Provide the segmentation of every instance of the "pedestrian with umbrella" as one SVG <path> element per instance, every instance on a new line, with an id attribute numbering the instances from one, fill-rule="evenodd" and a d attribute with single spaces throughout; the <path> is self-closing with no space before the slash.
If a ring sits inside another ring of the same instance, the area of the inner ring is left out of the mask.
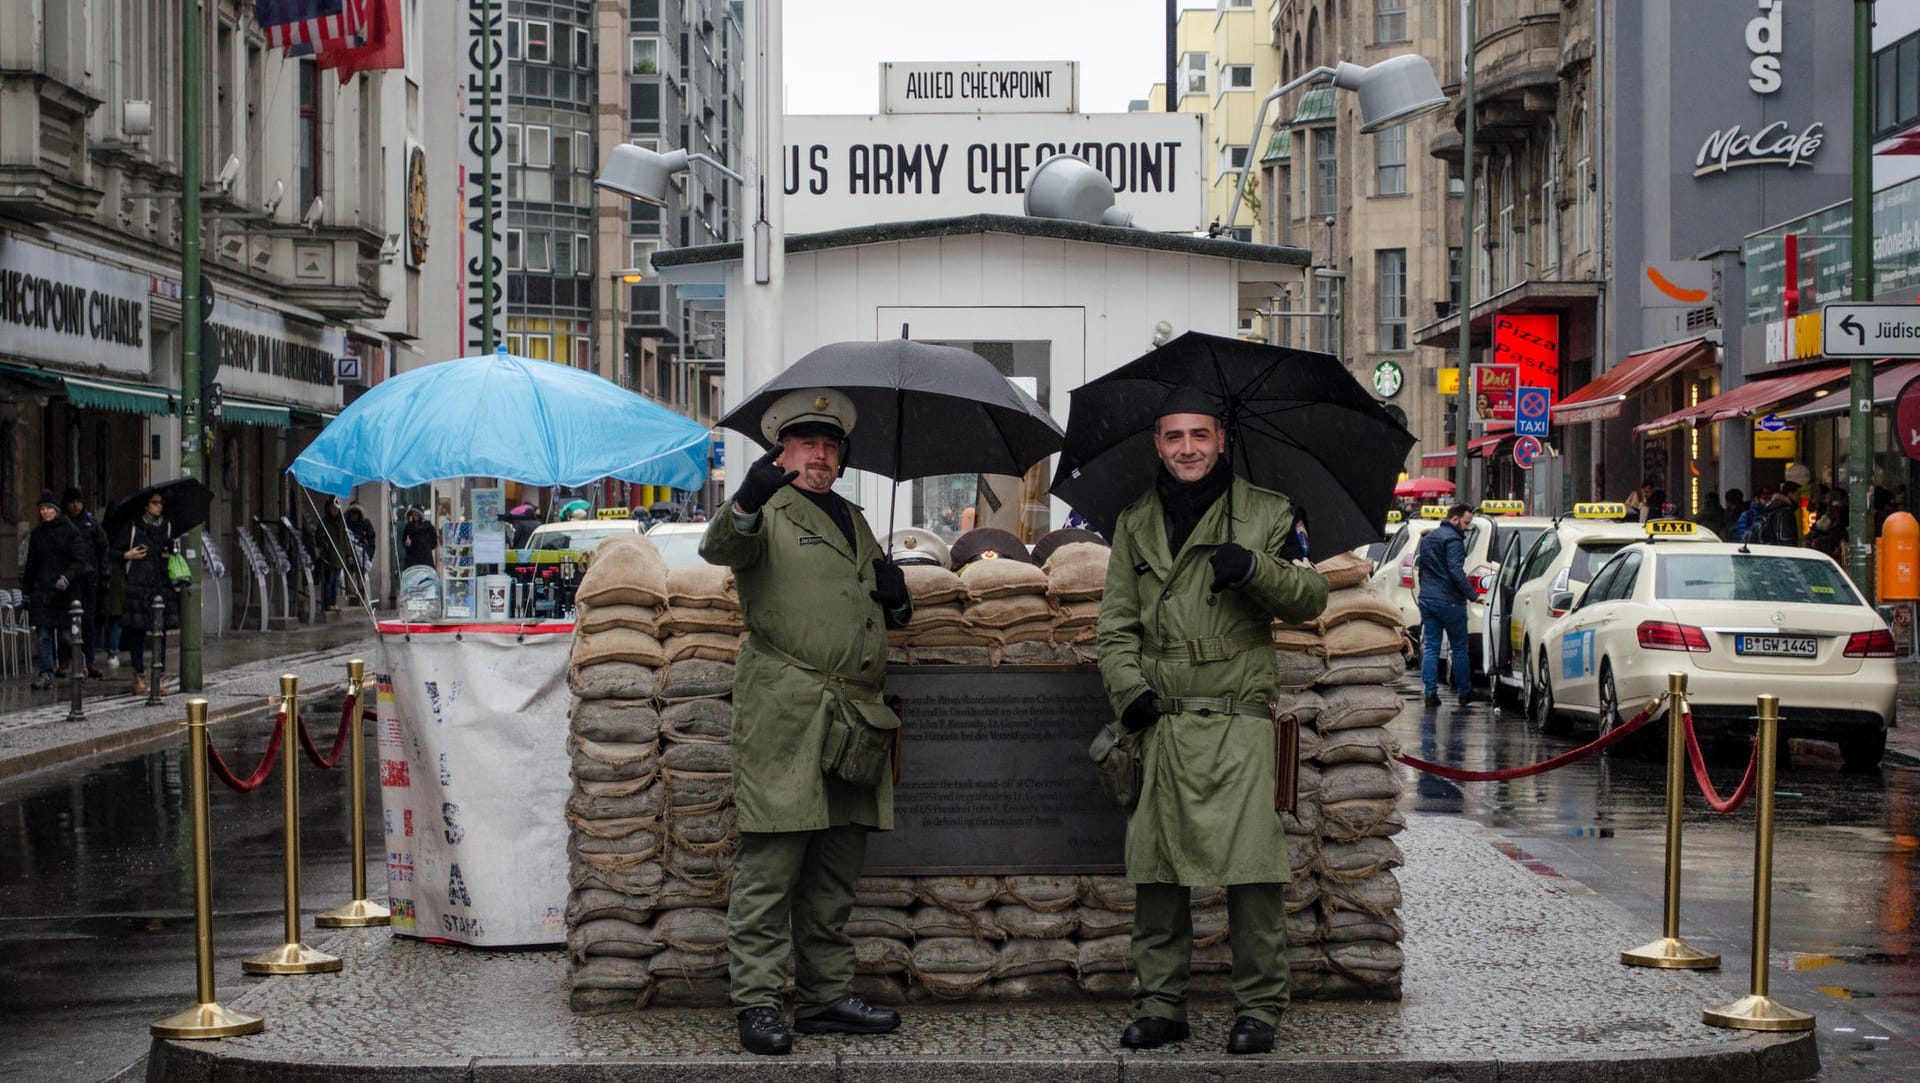
<path id="1" fill-rule="evenodd" d="M 1185 1001 L 1192 944 L 1190 888 L 1221 884 L 1227 887 L 1236 1019 L 1227 1038 L 1229 1054 L 1271 1052 L 1275 1024 L 1289 1003 L 1285 891 L 1290 872 L 1284 828 L 1275 800 L 1277 774 L 1295 766 L 1278 762 L 1272 705 L 1278 681 L 1269 623 L 1310 621 L 1324 609 L 1329 587 L 1320 572 L 1286 557 L 1295 539 L 1293 506 L 1286 496 L 1236 478 L 1224 455 L 1227 449 L 1219 401 L 1197 388 L 1181 387 L 1162 397 L 1153 440 L 1160 469 L 1151 487 L 1117 516 L 1098 631 L 1099 666 L 1111 703 L 1127 730 L 1141 734 L 1144 770 L 1139 801 L 1128 821 L 1126 871 L 1136 890 L 1132 943 L 1139 990 L 1133 1001 L 1137 1019 L 1122 1033 L 1122 1047 L 1144 1050 L 1189 1037 Z"/>
<path id="2" fill-rule="evenodd" d="M 69 606 L 75 597 L 75 590 L 89 567 L 88 543 L 75 525 L 62 512 L 50 489 L 41 492 L 37 510 L 40 521 L 28 536 L 23 581 L 29 609 L 30 622 L 35 634 L 38 677 L 31 683 L 34 689 L 52 688 L 54 679 L 56 644 L 68 643 Z"/>
<path id="3" fill-rule="evenodd" d="M 153 627 L 153 599 L 161 599 L 161 627 L 157 629 L 154 683 L 159 683 L 165 666 L 166 632 L 180 627 L 180 594 L 170 566 L 180 536 L 205 523 L 213 492 L 195 479 L 188 478 L 149 487 L 116 504 L 109 514 L 107 526 L 111 551 L 125 566 L 126 598 L 120 625 L 133 634 L 130 650 L 135 696 L 148 693 L 146 640 Z M 138 515 L 131 514 L 131 505 L 140 502 Z"/>
<path id="4" fill-rule="evenodd" d="M 751 465 L 731 504 L 711 521 L 700 544 L 703 559 L 732 569 L 749 638 L 741 645 L 736 673 L 732 771 L 740 834 L 727 917 L 731 996 L 742 1049 L 757 1055 L 786 1055 L 793 1039 L 780 1012 L 787 965 L 792 960 L 797 1004 L 794 1028 L 802 1033 L 879 1034 L 899 1027 L 899 1013 L 872 1006 L 852 991 L 855 955 L 846 931 L 870 831 L 892 829 L 892 759 L 899 720 L 881 700 L 888 628 L 905 626 L 913 608 L 901 569 L 886 560 L 860 511 L 832 490 L 858 415 L 847 395 L 824 387 L 783 393 L 765 407 L 761 435 L 776 447 Z"/>

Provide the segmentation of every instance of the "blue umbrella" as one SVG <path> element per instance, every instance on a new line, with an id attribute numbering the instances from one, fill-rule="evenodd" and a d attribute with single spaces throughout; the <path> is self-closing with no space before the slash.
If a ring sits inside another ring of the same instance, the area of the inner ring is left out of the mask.
<path id="1" fill-rule="evenodd" d="M 364 481 L 383 481 L 402 487 L 463 476 L 495 477 L 531 485 L 580 487 L 602 477 L 686 489 L 699 488 L 708 478 L 709 431 L 701 425 L 591 373 L 559 364 L 509 355 L 501 352 L 432 364 L 379 383 L 346 408 L 295 461 L 288 471 L 307 488 L 342 496 Z"/>

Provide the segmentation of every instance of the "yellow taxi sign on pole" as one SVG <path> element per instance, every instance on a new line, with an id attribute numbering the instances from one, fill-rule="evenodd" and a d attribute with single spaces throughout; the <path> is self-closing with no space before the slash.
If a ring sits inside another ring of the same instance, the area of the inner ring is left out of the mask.
<path id="1" fill-rule="evenodd" d="M 1587 502 L 1573 504 L 1572 515 L 1580 519 L 1625 519 L 1628 509 L 1624 502 Z"/>
<path id="2" fill-rule="evenodd" d="M 1481 501 L 1479 513 L 1489 515 L 1525 515 L 1526 508 L 1524 500 L 1490 499 Z"/>
<path id="3" fill-rule="evenodd" d="M 1386 523 L 1391 524 L 1399 523 L 1403 521 L 1403 516 L 1400 510 L 1396 509 L 1389 509 L 1386 514 Z"/>
<path id="4" fill-rule="evenodd" d="M 1443 367 L 1438 369 L 1437 392 L 1442 395 L 1458 395 L 1460 388 L 1460 376 L 1458 367 Z"/>
<path id="5" fill-rule="evenodd" d="M 632 517 L 630 507 L 607 507 L 596 510 L 596 518 L 603 520 L 618 519 L 628 519 Z"/>
<path id="6" fill-rule="evenodd" d="M 1668 536 L 1692 536 L 1699 533 L 1699 527 L 1691 521 L 1676 519 L 1653 520 L 1645 524 L 1645 532 L 1649 537 Z"/>
<path id="7" fill-rule="evenodd" d="M 1429 519 L 1438 520 L 1445 519 L 1448 508 L 1448 505 L 1438 505 L 1430 504 L 1420 506 L 1419 514 L 1422 519 Z"/>

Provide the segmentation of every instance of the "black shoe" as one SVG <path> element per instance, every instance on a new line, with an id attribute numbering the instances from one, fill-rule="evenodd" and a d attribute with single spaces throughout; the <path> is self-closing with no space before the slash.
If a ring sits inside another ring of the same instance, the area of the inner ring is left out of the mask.
<path id="1" fill-rule="evenodd" d="M 91 679 L 104 679 L 104 673 L 96 666 L 91 664 L 87 666 L 87 677 Z"/>
<path id="2" fill-rule="evenodd" d="M 1272 1026 L 1253 1018 L 1242 1016 L 1235 1020 L 1228 1037 L 1227 1052 L 1234 1055 L 1270 1053 L 1274 1047 L 1275 1031 Z"/>
<path id="3" fill-rule="evenodd" d="M 54 679 L 52 675 L 44 673 L 31 682 L 30 687 L 35 690 L 43 690 L 52 688 L 54 684 Z"/>
<path id="4" fill-rule="evenodd" d="M 738 1023 L 740 1044 L 745 1051 L 756 1055 L 769 1056 L 785 1055 L 792 1050 L 792 1036 L 778 1011 L 767 1007 L 748 1008 L 738 1014 Z"/>
<path id="5" fill-rule="evenodd" d="M 1137 1019 L 1124 1030 L 1121 1040 L 1124 1049 L 1153 1049 L 1169 1043 L 1185 1040 L 1190 1034 L 1189 1025 L 1183 1021 L 1151 1016 L 1144 1016 Z"/>
<path id="6" fill-rule="evenodd" d="M 1437 692 L 1430 691 L 1425 693 L 1424 698 L 1425 705 L 1430 706 L 1439 706 L 1441 702 L 1441 698 Z"/>
<path id="7" fill-rule="evenodd" d="M 891 1032 L 900 1025 L 901 1017 L 896 1011 L 873 1007 L 859 996 L 847 996 L 816 1015 L 796 1019 L 795 1029 L 804 1034 L 836 1033 L 855 1034 L 879 1034 Z"/>
<path id="8" fill-rule="evenodd" d="M 1471 690 L 1460 694 L 1457 701 L 1458 705 L 1464 707 L 1480 701 L 1481 697 Z"/>

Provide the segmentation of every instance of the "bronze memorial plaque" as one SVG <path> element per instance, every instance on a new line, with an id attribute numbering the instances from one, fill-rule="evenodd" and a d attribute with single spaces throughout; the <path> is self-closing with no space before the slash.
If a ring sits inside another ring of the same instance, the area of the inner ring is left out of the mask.
<path id="1" fill-rule="evenodd" d="M 1103 793 L 1088 756 L 1088 743 L 1113 715 L 1094 667 L 892 667 L 886 674 L 886 694 L 903 698 L 902 775 L 894 796 L 895 830 L 869 834 L 867 871 L 872 874 L 1121 873 L 1126 814 Z"/>

